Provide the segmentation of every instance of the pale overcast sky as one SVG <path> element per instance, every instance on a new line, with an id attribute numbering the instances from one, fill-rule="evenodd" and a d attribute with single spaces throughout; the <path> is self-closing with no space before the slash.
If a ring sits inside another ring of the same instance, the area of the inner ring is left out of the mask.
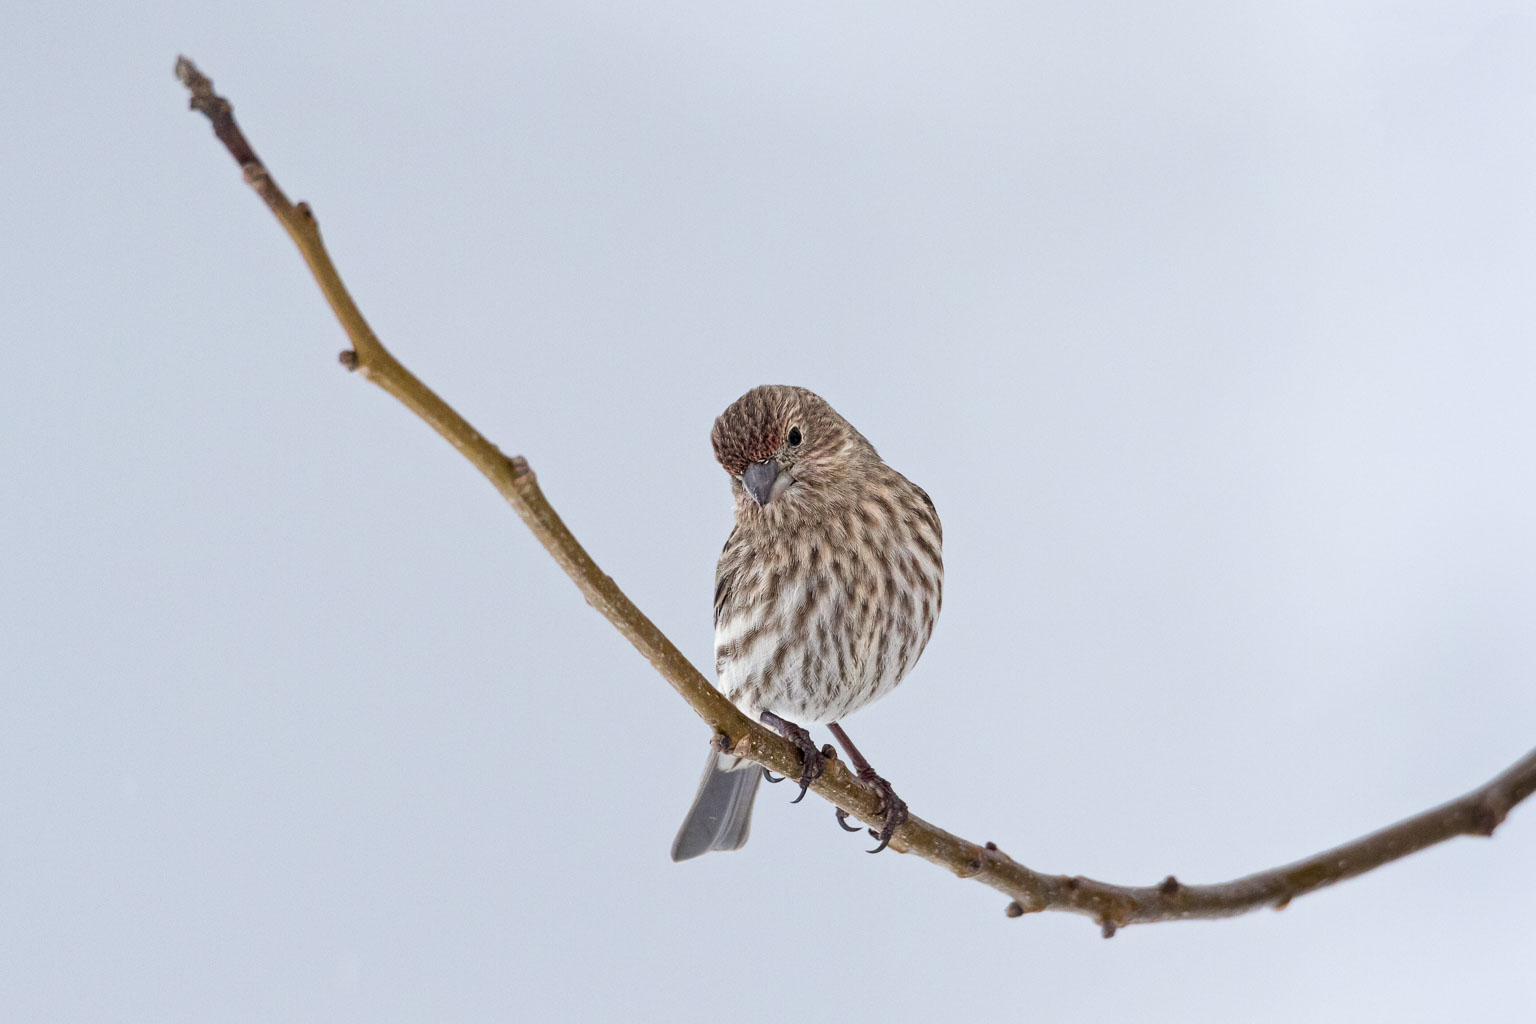
<path id="1" fill-rule="evenodd" d="M 606 571 L 701 665 L 710 664 L 712 571 L 730 522 L 729 490 L 707 444 L 713 416 L 753 384 L 792 382 L 822 393 L 934 499 L 946 525 L 947 599 L 931 648 L 900 690 L 847 725 L 919 815 L 1039 868 L 1129 882 L 1221 880 L 1315 852 L 1479 785 L 1536 742 L 1536 13 L 1517 2 L 1052 4 L 145 3 L 11 4 L 0 16 L 0 496 L 0 1019 L 11 1021 L 775 1021 L 813 1020 L 1530 1021 L 1536 1012 L 1536 807 L 1521 807 L 1493 841 L 1458 840 L 1291 906 L 1231 921 L 1130 928 L 1108 943 L 1077 916 L 1004 917 L 1002 896 L 837 830 L 828 805 L 765 788 L 747 849 L 675 866 L 667 850 L 696 783 L 708 731 L 576 591 L 471 467 L 399 406 L 335 364 L 344 340 L 295 252 L 172 78 L 178 51 L 209 73 L 290 195 L 312 201 L 347 281 L 385 342 L 505 450 L 528 456 L 551 498 Z"/>

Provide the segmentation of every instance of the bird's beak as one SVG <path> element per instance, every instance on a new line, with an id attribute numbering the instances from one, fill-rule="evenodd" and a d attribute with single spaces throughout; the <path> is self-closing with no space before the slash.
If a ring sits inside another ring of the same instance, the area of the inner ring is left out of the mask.
<path id="1" fill-rule="evenodd" d="M 749 464 L 741 477 L 744 487 L 760 506 L 767 504 L 774 495 L 774 486 L 779 474 L 779 466 L 776 459 Z"/>

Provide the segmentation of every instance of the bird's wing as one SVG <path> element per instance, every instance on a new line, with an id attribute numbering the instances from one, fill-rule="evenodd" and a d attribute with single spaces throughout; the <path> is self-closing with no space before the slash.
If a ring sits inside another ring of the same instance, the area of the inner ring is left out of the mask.
<path id="1" fill-rule="evenodd" d="M 733 529 L 726 542 L 717 565 L 713 620 L 717 631 L 724 612 L 730 603 L 738 574 L 741 566 L 741 561 L 737 554 L 740 543 L 740 526 Z"/>
<path id="2" fill-rule="evenodd" d="M 926 507 L 929 513 L 929 520 L 938 538 L 942 543 L 942 525 L 937 513 L 935 505 L 931 498 L 923 488 L 908 481 L 911 486 Z"/>

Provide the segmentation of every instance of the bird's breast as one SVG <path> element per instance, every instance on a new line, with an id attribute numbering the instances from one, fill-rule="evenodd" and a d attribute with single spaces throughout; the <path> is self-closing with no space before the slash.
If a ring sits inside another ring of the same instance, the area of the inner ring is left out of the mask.
<path id="1" fill-rule="evenodd" d="M 897 685 L 923 652 L 938 614 L 942 590 L 942 568 L 936 536 L 924 537 L 908 523 L 881 523 L 885 530 L 861 531 L 856 522 L 816 532 L 803 532 L 784 544 L 756 546 L 735 552 L 736 563 L 728 568 L 723 555 L 721 578 L 730 582 L 721 602 L 716 631 L 717 670 L 722 691 L 754 719 L 767 709 L 800 725 L 837 720 L 884 695 Z"/>

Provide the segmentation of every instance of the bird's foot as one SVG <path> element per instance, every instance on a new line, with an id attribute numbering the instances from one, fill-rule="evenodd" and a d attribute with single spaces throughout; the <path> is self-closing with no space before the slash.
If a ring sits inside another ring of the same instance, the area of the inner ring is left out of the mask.
<path id="1" fill-rule="evenodd" d="M 777 730 L 800 750 L 802 758 L 802 770 L 799 778 L 800 791 L 792 803 L 800 802 L 813 782 L 822 775 L 825 769 L 825 757 L 812 740 L 807 730 L 766 710 L 760 717 L 761 721 Z M 770 782 L 782 781 L 782 777 L 776 778 L 765 769 L 764 776 Z"/>
<path id="2" fill-rule="evenodd" d="M 828 723 L 829 729 L 847 753 L 859 779 L 874 788 L 881 798 L 880 810 L 882 821 L 878 829 L 871 827 L 869 831 L 878 841 L 876 847 L 868 852 L 877 853 L 888 847 L 896 829 L 909 820 L 907 804 L 894 791 L 890 783 L 875 772 L 838 722 Z M 847 824 L 848 813 L 838 807 L 836 814 L 839 825 L 847 831 L 859 831 Z"/>
<path id="3" fill-rule="evenodd" d="M 867 852 L 879 853 L 889 845 L 896 829 L 909 820 L 908 806 L 904 800 L 897 795 L 889 782 L 872 771 L 859 771 L 859 778 L 875 788 L 882 798 L 881 810 L 883 818 L 879 828 L 870 827 L 869 833 L 878 840 L 877 846 Z M 839 809 L 839 824 L 849 831 L 857 831 L 846 825 L 846 814 Z"/>

